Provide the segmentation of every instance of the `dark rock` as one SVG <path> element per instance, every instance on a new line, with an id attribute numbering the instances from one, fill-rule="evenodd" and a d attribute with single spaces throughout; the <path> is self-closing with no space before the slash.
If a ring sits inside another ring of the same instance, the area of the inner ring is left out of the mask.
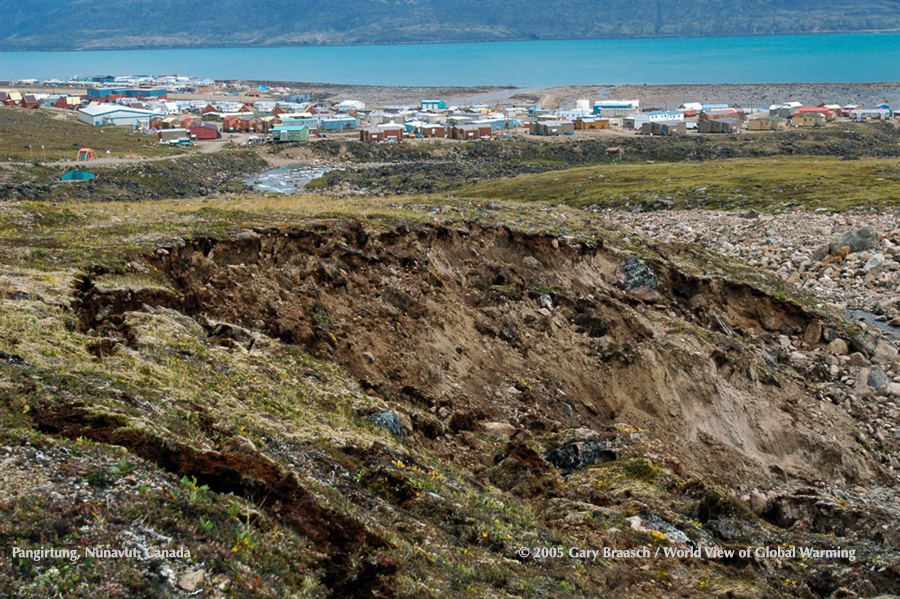
<path id="1" fill-rule="evenodd" d="M 569 444 L 546 452 L 544 458 L 559 470 L 568 471 L 575 470 L 602 462 L 616 460 L 616 453 L 608 448 L 607 442 L 602 441 L 584 441 Z"/>
<path id="2" fill-rule="evenodd" d="M 884 371 L 877 367 L 870 367 L 866 383 L 877 395 L 888 395 L 890 390 L 890 380 Z"/>
<path id="3" fill-rule="evenodd" d="M 402 442 L 404 434 L 403 428 L 396 412 L 392 410 L 385 410 L 374 414 L 370 416 L 370 421 L 379 426 L 386 429 L 389 433 Z"/>
<path id="4" fill-rule="evenodd" d="M 653 290 L 658 290 L 658 282 L 654 271 L 641 260 L 635 257 L 628 257 L 619 265 L 616 271 L 616 276 L 620 286 L 627 291 L 640 287 L 646 287 Z"/>
<path id="5" fill-rule="evenodd" d="M 827 244 L 821 245 L 814 250 L 810 258 L 816 262 L 820 262 L 826 258 L 831 252 L 831 245 L 826 243 Z"/>
<path id="6" fill-rule="evenodd" d="M 725 519 L 711 519 L 703 526 L 721 540 L 728 541 L 733 541 L 740 538 L 741 532 L 735 527 L 733 522 Z"/>
<path id="7" fill-rule="evenodd" d="M 879 235 L 872 226 L 865 226 L 856 231 L 848 231 L 842 234 L 831 241 L 829 245 L 829 254 L 832 254 L 840 248 L 848 245 L 854 253 L 863 251 L 877 247 L 879 240 Z"/>
<path id="8" fill-rule="evenodd" d="M 822 332 L 822 339 L 825 343 L 829 343 L 833 341 L 838 338 L 838 331 L 830 327 L 825 327 Z"/>

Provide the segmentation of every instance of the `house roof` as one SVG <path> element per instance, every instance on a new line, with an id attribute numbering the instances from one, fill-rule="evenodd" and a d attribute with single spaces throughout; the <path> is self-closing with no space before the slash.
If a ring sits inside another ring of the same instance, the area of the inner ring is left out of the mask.
<path id="1" fill-rule="evenodd" d="M 79 113 L 83 113 L 92 116 L 100 116 L 117 112 L 121 112 L 131 114 L 142 116 L 163 116 L 160 113 L 148 110 L 131 108 L 113 104 L 99 104 L 86 107 L 79 110 Z"/>

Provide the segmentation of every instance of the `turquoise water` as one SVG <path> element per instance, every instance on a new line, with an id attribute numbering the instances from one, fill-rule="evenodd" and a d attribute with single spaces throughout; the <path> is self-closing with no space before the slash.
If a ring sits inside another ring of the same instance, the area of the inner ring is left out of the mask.
<path id="1" fill-rule="evenodd" d="M 900 81 L 900 33 L 862 33 L 773 36 L 500 42 L 487 43 L 251 48 L 58 52 L 0 52 L 0 80 L 28 78 L 48 79 L 105 74 L 183 74 L 202 78 L 275 80 L 383 85 L 440 86 L 512 85 L 527 87 L 572 84 L 609 84 L 642 83 L 652 84 L 839 82 Z"/>

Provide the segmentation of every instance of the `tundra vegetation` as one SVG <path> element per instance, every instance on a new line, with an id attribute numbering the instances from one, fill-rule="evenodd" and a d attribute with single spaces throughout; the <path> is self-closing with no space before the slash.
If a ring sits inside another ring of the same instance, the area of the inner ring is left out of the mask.
<path id="1" fill-rule="evenodd" d="M 10 597 L 560 597 L 847 597 L 900 594 L 896 495 L 898 440 L 872 406 L 891 409 L 883 395 L 836 380 L 825 359 L 835 339 L 857 348 L 869 368 L 893 373 L 897 359 L 868 331 L 770 271 L 690 242 L 666 243 L 644 238 L 603 207 L 752 209 L 765 215 L 817 208 L 861 216 L 895 207 L 896 158 L 867 156 L 851 161 L 818 154 L 823 141 L 802 136 L 797 153 L 667 162 L 649 145 L 628 149 L 624 160 L 548 158 L 546 153 L 575 151 L 531 142 L 481 146 L 488 164 L 509 152 L 531 156 L 510 161 L 554 170 L 432 191 L 395 193 L 379 178 L 379 195 L 334 189 L 290 196 L 238 190 L 245 170 L 262 170 L 266 154 L 227 150 L 207 164 L 192 155 L 156 162 L 150 178 L 180 179 L 184 193 L 168 196 L 127 165 L 103 170 L 94 186 L 69 183 L 64 194 L 51 166 L 8 167 L 0 213 L 0 548 L 7 557 L 16 548 L 190 550 L 190 556 L 141 559 L 4 559 L 0 565 L 0 594 Z M 569 549 L 748 548 L 852 549 L 856 559 L 759 558 L 698 559 L 673 557 L 573 559 Z M 372 153 L 361 144 L 316 142 L 313 152 Z M 522 548 L 565 548 L 565 557 L 533 559 Z M 440 159 L 470 169 L 470 148 Z M 858 126 L 862 139 L 894 135 L 878 126 Z M 396 160 L 429 164 L 401 143 Z M 741 144 L 727 139 L 715 147 L 726 154 Z M 860 141 L 859 154 L 879 149 Z"/>

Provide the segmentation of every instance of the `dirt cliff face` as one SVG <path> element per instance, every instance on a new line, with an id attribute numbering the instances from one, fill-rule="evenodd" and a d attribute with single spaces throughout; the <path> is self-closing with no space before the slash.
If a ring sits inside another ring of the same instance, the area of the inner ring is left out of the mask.
<path id="1" fill-rule="evenodd" d="M 621 421 L 644 428 L 668 444 L 684 466 L 724 484 L 767 487 L 784 480 L 818 481 L 839 484 L 882 479 L 882 472 L 853 435 L 853 423 L 835 405 L 820 403 L 813 388 L 776 349 L 778 335 L 795 335 L 819 326 L 819 316 L 743 284 L 680 272 L 661 260 L 648 260 L 659 286 L 653 295 L 625 291 L 615 272 L 625 257 L 604 248 L 603 240 L 583 242 L 472 225 L 373 228 L 350 222 L 328 222 L 301 228 L 249 231 L 230 241 L 201 239 L 160 249 L 150 260 L 169 277 L 179 294 L 161 302 L 191 315 L 238 323 L 305 347 L 316 356 L 340 362 L 370 391 L 397 406 L 408 429 L 407 442 L 479 470 L 491 466 L 491 457 L 480 452 L 471 432 L 496 431 L 515 440 L 540 439 L 575 428 L 602 430 Z M 84 311 L 102 326 L 122 326 L 116 315 L 145 301 L 133 294 L 127 302 L 87 288 L 82 297 Z"/>

